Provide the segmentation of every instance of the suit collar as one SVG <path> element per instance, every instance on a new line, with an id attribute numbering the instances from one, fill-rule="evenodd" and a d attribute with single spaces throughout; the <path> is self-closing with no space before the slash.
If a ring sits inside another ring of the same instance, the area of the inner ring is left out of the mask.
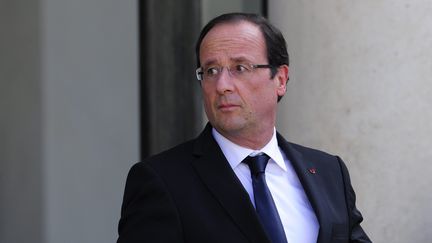
<path id="1" fill-rule="evenodd" d="M 278 133 L 277 137 L 279 145 L 285 153 L 292 164 L 294 169 L 296 172 L 308 198 L 316 214 L 320 226 L 317 243 L 331 242 L 330 241 L 332 227 L 328 220 L 329 216 L 326 214 L 331 211 L 326 199 L 327 195 L 322 190 L 321 182 L 323 183 L 320 173 L 316 169 L 316 161 L 311 161 L 306 158 Z"/>
<path id="2" fill-rule="evenodd" d="M 255 150 L 238 145 L 226 138 L 221 134 L 214 128 L 212 128 L 212 134 L 232 168 L 235 169 L 247 156 L 256 154 L 260 153 L 264 153 L 268 155 L 282 170 L 287 171 L 287 168 L 283 157 L 278 145 L 275 127 L 273 135 L 270 141 L 262 148 L 258 150 Z"/>
<path id="3" fill-rule="evenodd" d="M 261 225 L 248 195 L 233 171 L 213 137 L 211 133 L 211 127 L 208 123 L 206 127 L 195 142 L 193 152 L 196 158 L 192 164 L 203 182 L 218 201 L 241 231 L 250 242 L 262 243 L 269 242 Z"/>

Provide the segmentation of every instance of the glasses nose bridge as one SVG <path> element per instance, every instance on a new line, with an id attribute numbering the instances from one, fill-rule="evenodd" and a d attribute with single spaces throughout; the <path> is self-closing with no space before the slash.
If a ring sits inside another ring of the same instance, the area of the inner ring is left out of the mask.
<path id="1" fill-rule="evenodd" d="M 235 77 L 235 73 L 232 72 L 232 67 L 229 65 L 225 65 L 227 66 L 221 66 L 220 69 L 220 76 L 224 75 L 223 74 L 224 69 L 227 69 L 225 70 L 229 73 L 228 74 L 231 78 Z"/>
<path id="2" fill-rule="evenodd" d="M 227 87 L 231 87 L 233 81 L 236 77 L 234 73 L 231 72 L 231 70 L 230 66 L 226 65 L 227 66 L 219 66 L 218 69 L 218 75 L 214 77 L 214 81 L 217 83 L 218 87 L 225 90 Z M 226 69 L 227 73 L 228 74 L 224 74 L 224 69 Z"/>

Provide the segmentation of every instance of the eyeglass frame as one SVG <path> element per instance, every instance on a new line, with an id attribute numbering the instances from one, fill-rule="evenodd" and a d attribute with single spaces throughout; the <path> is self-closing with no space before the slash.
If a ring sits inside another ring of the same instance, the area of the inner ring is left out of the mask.
<path id="1" fill-rule="evenodd" d="M 253 69 L 249 72 L 252 72 L 257 69 L 260 68 L 274 68 L 274 66 L 269 64 L 254 64 L 246 63 Z M 195 71 L 197 80 L 200 82 L 204 80 L 204 76 L 203 78 L 204 72 L 203 67 L 198 67 Z M 226 68 L 229 74 L 232 75 L 231 69 L 230 66 L 214 66 L 216 67 L 220 70 L 220 74 L 217 75 L 219 75 L 221 74 L 224 68 Z"/>

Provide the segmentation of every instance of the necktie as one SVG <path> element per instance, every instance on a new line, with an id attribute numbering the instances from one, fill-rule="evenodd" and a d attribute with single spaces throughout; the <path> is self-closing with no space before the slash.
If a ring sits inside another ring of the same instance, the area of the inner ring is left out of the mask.
<path id="1" fill-rule="evenodd" d="M 274 202 L 265 180 L 265 169 L 269 159 L 269 156 L 265 154 L 261 154 L 253 157 L 249 156 L 242 162 L 246 163 L 249 166 L 251 173 L 255 204 L 256 210 L 260 220 L 266 232 L 272 243 L 287 243 L 287 241 L 281 221 L 279 216 Z"/>

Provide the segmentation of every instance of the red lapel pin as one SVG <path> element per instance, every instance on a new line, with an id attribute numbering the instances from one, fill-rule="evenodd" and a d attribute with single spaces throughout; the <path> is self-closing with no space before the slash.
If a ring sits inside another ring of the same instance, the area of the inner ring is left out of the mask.
<path id="1" fill-rule="evenodd" d="M 316 174 L 317 171 L 316 168 L 309 168 L 308 171 L 312 174 Z"/>

